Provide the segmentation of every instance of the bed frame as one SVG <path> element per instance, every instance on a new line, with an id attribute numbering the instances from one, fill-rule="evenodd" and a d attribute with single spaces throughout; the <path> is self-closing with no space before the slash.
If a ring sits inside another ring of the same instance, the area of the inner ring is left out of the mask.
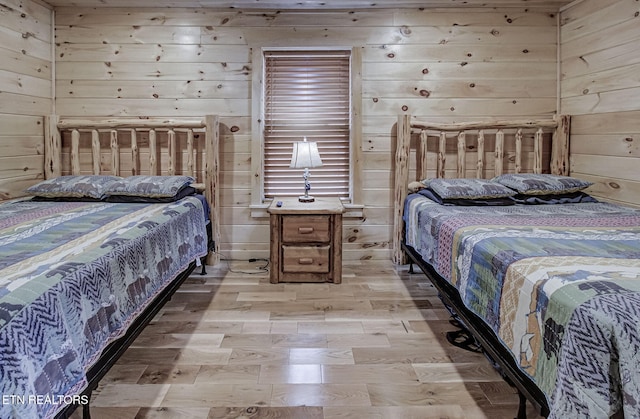
<path id="1" fill-rule="evenodd" d="M 154 175 L 188 175 L 197 179 L 193 186 L 203 192 L 210 206 L 211 245 L 205 263 L 211 265 L 217 264 L 220 237 L 219 194 L 219 122 L 217 116 L 209 115 L 202 118 L 75 118 L 52 115 L 45 118 L 45 178 L 51 178 L 66 174 L 108 174 L 120 176 L 145 174 Z M 81 394 L 89 398 L 104 376 L 196 267 L 195 261 L 165 288 L 131 325 L 125 335 L 105 348 L 98 360 L 87 373 L 88 386 Z M 78 406 L 70 404 L 57 414 L 57 418 L 68 418 Z M 90 418 L 90 405 L 82 405 L 84 418 Z M 106 151 L 101 150 L 101 142 L 109 145 Z"/>
<path id="2" fill-rule="evenodd" d="M 568 176 L 570 118 L 566 116 L 557 116 L 551 119 L 475 122 L 447 124 L 414 121 L 411 115 L 398 116 L 395 158 L 393 259 L 396 264 L 410 263 L 409 272 L 413 273 L 413 264 L 417 264 L 438 290 L 442 299 L 460 318 L 487 355 L 497 364 L 503 377 L 518 390 L 520 401 L 517 418 L 526 418 L 526 400 L 530 401 L 544 417 L 549 413 L 546 397 L 527 375 L 520 371 L 517 364 L 500 343 L 494 332 L 477 316 L 465 307 L 456 289 L 443 278 L 412 248 L 404 243 L 404 228 L 403 217 L 404 203 L 411 180 L 419 181 L 428 177 L 466 177 L 487 178 L 506 173 L 549 173 Z M 455 169 L 446 165 L 447 155 L 455 155 Z M 410 164 L 411 144 L 415 144 L 415 165 Z M 468 161 L 475 163 L 473 168 L 467 170 Z M 431 150 L 428 146 L 434 142 L 438 145 Z M 427 166 L 435 160 L 435 169 Z M 410 181 L 410 169 L 416 172 Z M 487 156 L 494 156 L 487 162 Z"/>

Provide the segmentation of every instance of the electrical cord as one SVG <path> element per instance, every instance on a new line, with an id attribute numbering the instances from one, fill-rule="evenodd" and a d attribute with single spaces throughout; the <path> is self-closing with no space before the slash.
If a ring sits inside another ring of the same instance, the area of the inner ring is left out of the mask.
<path id="1" fill-rule="evenodd" d="M 230 261 L 245 261 L 238 259 L 233 259 L 229 258 L 223 254 L 215 251 L 215 254 L 219 255 L 221 260 L 226 262 L 227 267 L 229 272 L 249 275 L 256 274 L 262 274 L 269 271 L 269 266 L 270 262 L 269 259 L 263 258 L 252 258 L 248 259 L 248 263 L 252 263 L 260 261 L 265 262 L 264 265 L 256 267 L 256 271 L 245 271 L 235 270 L 231 268 Z"/>

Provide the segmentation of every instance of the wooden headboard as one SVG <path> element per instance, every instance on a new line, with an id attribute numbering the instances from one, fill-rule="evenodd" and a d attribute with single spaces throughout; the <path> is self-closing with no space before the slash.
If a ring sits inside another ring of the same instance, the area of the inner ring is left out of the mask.
<path id="1" fill-rule="evenodd" d="M 125 118 L 85 117 L 63 117 L 52 115 L 45 119 L 45 179 L 67 174 L 109 174 L 123 177 L 142 174 L 153 175 L 188 175 L 196 179 L 194 186 L 203 191 L 210 205 L 210 218 L 214 248 L 207 260 L 208 265 L 217 263 L 220 237 L 219 194 L 219 123 L 217 115 L 210 115 L 199 118 L 165 118 L 129 117 Z"/>
<path id="2" fill-rule="evenodd" d="M 405 261 L 401 246 L 404 228 L 402 216 L 409 183 L 414 180 L 422 180 L 428 177 L 466 177 L 487 178 L 510 172 L 517 173 L 550 173 L 568 176 L 569 160 L 569 142 L 570 120 L 569 116 L 557 116 L 552 119 L 475 122 L 448 124 L 415 121 L 411 115 L 403 114 L 398 117 L 397 128 L 397 141 L 395 153 L 393 263 L 400 264 Z M 447 149 L 451 142 L 453 146 L 448 150 L 455 149 L 456 170 L 447 170 Z M 410 164 L 412 138 L 415 138 L 415 166 Z M 410 167 L 415 167 L 415 177 L 409 178 Z M 468 159 L 474 162 L 473 169 L 467 170 Z M 438 144 L 432 151 L 428 148 L 429 142 Z M 435 159 L 435 168 L 429 167 L 428 161 Z M 546 160 L 544 151 L 547 145 L 550 152 Z M 493 144 L 492 150 L 485 148 L 489 143 Z M 487 161 L 487 156 L 493 156 L 492 161 Z M 526 145 L 531 152 L 527 154 Z M 505 170 L 505 161 L 508 166 Z"/>

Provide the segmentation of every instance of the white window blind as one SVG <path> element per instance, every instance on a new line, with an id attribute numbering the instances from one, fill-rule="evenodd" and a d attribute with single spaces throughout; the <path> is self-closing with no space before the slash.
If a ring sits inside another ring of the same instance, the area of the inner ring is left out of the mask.
<path id="1" fill-rule="evenodd" d="M 350 107 L 350 51 L 287 51 L 265 51 L 264 106 L 264 197 L 301 195 L 305 190 L 301 170 L 289 168 L 294 141 L 302 141 L 305 136 L 308 141 L 316 141 L 323 164 L 322 167 L 310 169 L 311 195 L 350 198 L 350 126 L 351 122 Z"/>

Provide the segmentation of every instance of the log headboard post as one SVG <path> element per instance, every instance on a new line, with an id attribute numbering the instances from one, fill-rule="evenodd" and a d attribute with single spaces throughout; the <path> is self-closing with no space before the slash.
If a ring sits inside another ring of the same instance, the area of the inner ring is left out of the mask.
<path id="1" fill-rule="evenodd" d="M 61 175 L 61 135 L 57 126 L 60 118 L 56 115 L 45 116 L 44 136 L 45 161 L 44 174 L 45 179 L 49 179 L 57 177 Z"/>
<path id="2" fill-rule="evenodd" d="M 220 186 L 219 179 L 219 118 L 215 115 L 207 115 L 205 118 L 206 125 L 205 140 L 206 141 L 205 148 L 206 157 L 205 170 L 205 195 L 210 205 L 211 212 L 210 217 L 211 223 L 212 237 L 214 248 L 209 254 L 206 264 L 215 265 L 219 260 L 220 223 L 219 204 L 219 190 Z"/>
<path id="3" fill-rule="evenodd" d="M 558 125 L 553 135 L 552 145 L 551 166 L 551 173 L 565 176 L 569 175 L 569 153 L 570 121 L 570 117 L 567 115 L 560 115 L 556 117 Z"/>
<path id="4" fill-rule="evenodd" d="M 397 137 L 395 165 L 394 201 L 396 204 L 394 208 L 394 226 L 402 225 L 403 207 L 403 203 L 407 195 L 407 190 L 409 171 L 409 158 L 411 134 L 410 115 L 399 115 L 397 123 Z M 405 256 L 400 247 L 402 239 L 402 229 L 394 228 L 393 237 L 393 257 L 392 259 L 394 264 L 402 264 L 405 260 Z"/>

